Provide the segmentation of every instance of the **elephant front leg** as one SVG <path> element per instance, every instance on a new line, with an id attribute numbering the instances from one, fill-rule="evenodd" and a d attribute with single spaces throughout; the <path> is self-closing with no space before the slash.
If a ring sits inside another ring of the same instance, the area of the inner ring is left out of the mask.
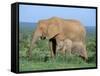
<path id="1" fill-rule="evenodd" d="M 51 40 L 50 39 L 49 44 L 51 55 L 51 56 L 53 59 L 56 55 L 56 45 L 55 40 Z"/>
<path id="2" fill-rule="evenodd" d="M 51 55 L 52 59 L 54 56 L 52 44 L 52 42 L 50 40 L 49 45 Z"/>

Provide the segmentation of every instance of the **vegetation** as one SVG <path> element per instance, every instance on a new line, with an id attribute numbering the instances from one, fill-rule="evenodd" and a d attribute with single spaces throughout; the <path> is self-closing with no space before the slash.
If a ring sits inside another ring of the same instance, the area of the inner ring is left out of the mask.
<path id="1" fill-rule="evenodd" d="M 19 70 L 22 71 L 28 71 L 43 70 L 58 69 L 63 69 L 78 68 L 83 68 L 96 67 L 96 38 L 95 29 L 90 30 L 88 29 L 87 30 L 87 36 L 86 43 L 88 55 L 88 59 L 89 58 L 87 62 L 86 62 L 79 57 L 75 55 L 70 56 L 68 55 L 64 56 L 59 52 L 58 52 L 56 57 L 55 59 L 51 59 L 50 56 L 50 49 L 48 47 L 48 40 L 39 40 L 37 43 L 37 45 L 34 49 L 33 47 L 32 54 L 32 60 L 28 60 L 26 53 L 26 52 L 28 49 L 30 45 L 30 42 L 32 37 L 31 37 L 33 29 L 29 27 L 27 29 L 25 26 L 21 26 L 20 28 L 20 32 L 19 36 L 20 34 L 19 38 L 20 36 L 19 40 L 20 38 L 19 49 Z M 89 27 L 89 28 L 93 28 L 94 27 Z"/>

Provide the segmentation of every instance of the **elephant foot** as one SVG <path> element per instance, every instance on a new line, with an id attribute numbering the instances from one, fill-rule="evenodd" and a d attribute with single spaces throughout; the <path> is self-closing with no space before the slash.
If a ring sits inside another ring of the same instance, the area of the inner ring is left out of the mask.
<path id="1" fill-rule="evenodd" d="M 55 55 L 53 54 L 51 54 L 51 58 L 55 58 Z"/>

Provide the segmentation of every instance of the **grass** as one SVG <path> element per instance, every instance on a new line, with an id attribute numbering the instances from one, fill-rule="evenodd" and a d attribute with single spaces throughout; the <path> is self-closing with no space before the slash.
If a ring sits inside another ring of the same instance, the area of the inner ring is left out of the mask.
<path id="1" fill-rule="evenodd" d="M 84 64 L 86 65 L 80 64 L 73 64 L 75 65 L 71 64 L 64 63 L 58 62 L 60 63 L 54 62 L 45 62 L 47 63 L 43 62 L 39 63 L 34 63 L 34 60 L 32 63 L 32 61 L 27 63 L 26 59 L 25 61 L 22 62 L 20 66 L 20 71 L 29 71 L 42 70 L 47 70 L 60 69 L 67 69 L 71 68 L 69 69 L 74 68 L 78 68 L 91 67 L 96 66 L 92 64 L 86 64 L 88 65 Z M 23 64 L 23 62 L 24 62 L 24 63 Z M 30 66 L 30 64 L 31 64 L 31 65 Z M 67 64 L 67 65 L 66 66 L 66 64 Z"/>
<path id="2" fill-rule="evenodd" d="M 28 58 L 21 58 L 20 61 L 20 71 L 29 71 L 42 70 L 58 69 L 63 69 L 76 68 L 92 67 L 95 67 L 95 64 L 91 63 L 86 63 L 83 61 L 78 57 L 77 58 L 75 57 L 67 58 L 66 60 L 62 59 L 64 58 L 58 57 L 54 60 L 51 59 L 46 62 L 43 61 L 43 58 L 41 61 L 35 60 L 34 59 L 30 61 L 26 60 Z"/>
<path id="3" fill-rule="evenodd" d="M 88 34 L 90 35 L 88 35 L 86 41 L 87 39 L 86 43 L 88 55 L 88 62 L 86 62 L 82 59 L 79 57 L 75 55 L 70 56 L 68 55 L 64 56 L 60 53 L 58 53 L 55 59 L 50 58 L 50 49 L 48 47 L 48 40 L 41 40 L 37 42 L 37 46 L 32 50 L 32 60 L 28 60 L 26 53 L 26 52 L 28 49 L 30 45 L 31 36 L 31 32 L 26 33 L 28 32 L 26 31 L 25 33 L 25 31 L 21 33 L 20 43 L 19 46 L 20 44 L 19 49 L 20 49 L 19 52 L 19 70 L 22 71 L 30 71 L 43 70 L 58 69 L 64 69 L 79 68 L 85 68 L 92 67 L 96 67 L 96 45 L 95 34 L 93 35 Z"/>

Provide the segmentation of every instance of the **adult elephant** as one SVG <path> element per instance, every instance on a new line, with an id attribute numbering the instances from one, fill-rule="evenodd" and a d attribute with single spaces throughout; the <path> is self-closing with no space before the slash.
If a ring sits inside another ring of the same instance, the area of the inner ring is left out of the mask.
<path id="1" fill-rule="evenodd" d="M 86 33 L 85 29 L 79 21 L 75 20 L 71 20 L 63 19 L 57 17 L 53 17 L 45 20 L 40 20 L 37 25 L 37 27 L 32 37 L 32 39 L 30 47 L 28 51 L 28 55 L 31 59 L 32 53 L 32 49 L 35 45 L 36 41 L 40 38 L 43 39 L 47 38 L 49 41 L 49 46 L 51 51 L 51 55 L 53 58 L 56 54 L 56 44 L 57 46 L 56 42 L 56 38 L 59 38 L 61 40 L 67 39 L 66 38 L 71 40 L 73 43 L 75 42 L 79 43 L 78 42 L 80 43 L 81 41 L 82 47 L 82 53 L 81 57 L 84 57 L 82 58 L 87 59 L 87 54 L 85 45 L 85 41 Z"/>

